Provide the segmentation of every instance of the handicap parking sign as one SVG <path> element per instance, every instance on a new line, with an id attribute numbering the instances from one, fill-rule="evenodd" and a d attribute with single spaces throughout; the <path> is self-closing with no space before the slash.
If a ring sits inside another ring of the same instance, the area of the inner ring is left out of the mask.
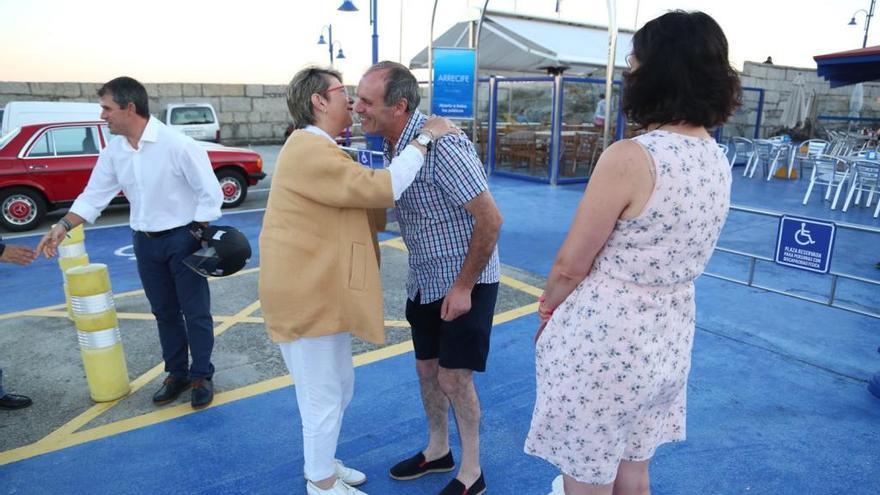
<path id="1" fill-rule="evenodd" d="M 357 155 L 357 159 L 360 164 L 367 167 L 371 167 L 371 152 L 368 150 L 358 150 Z"/>
<path id="2" fill-rule="evenodd" d="M 357 160 L 360 165 L 370 168 L 379 169 L 384 168 L 384 153 L 367 150 L 357 150 Z"/>
<path id="3" fill-rule="evenodd" d="M 835 237 L 836 227 L 833 223 L 788 216 L 783 216 L 780 220 L 777 241 L 777 246 L 775 260 L 777 264 L 820 273 L 828 273 L 830 269 L 831 257 Z"/>

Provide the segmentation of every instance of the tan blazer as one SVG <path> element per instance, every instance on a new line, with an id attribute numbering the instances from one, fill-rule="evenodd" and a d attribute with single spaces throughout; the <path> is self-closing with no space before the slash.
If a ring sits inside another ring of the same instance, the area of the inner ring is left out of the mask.
<path id="1" fill-rule="evenodd" d="M 361 166 L 325 137 L 299 130 L 292 134 L 280 152 L 274 173 L 260 237 L 260 262 L 259 293 L 263 314 L 270 338 L 276 342 L 289 342 L 305 336 L 312 337 L 347 332 L 369 342 L 380 344 L 384 342 L 384 320 L 381 280 L 379 275 L 377 229 L 384 228 L 384 209 L 394 205 L 390 174 L 387 170 L 373 170 Z M 382 209 L 380 221 L 372 209 Z"/>

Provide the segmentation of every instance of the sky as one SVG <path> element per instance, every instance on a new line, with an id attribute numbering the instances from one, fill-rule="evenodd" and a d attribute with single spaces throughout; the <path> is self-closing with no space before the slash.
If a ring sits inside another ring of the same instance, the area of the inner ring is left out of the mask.
<path id="1" fill-rule="evenodd" d="M 370 63 L 372 29 L 369 23 L 369 0 L 352 0 L 360 10 L 353 13 L 336 11 L 343 0 L 159 0 L 0 0 L 0 81 L 101 82 L 126 74 L 145 82 L 185 82 L 286 84 L 296 71 L 309 64 L 329 65 L 328 45 L 317 45 L 318 36 L 331 24 L 336 48 L 341 47 L 347 57 L 336 64 L 347 83 L 354 83 Z M 776 64 L 815 69 L 814 55 L 862 47 L 866 13 L 856 13 L 857 26 L 846 25 L 857 10 L 869 8 L 870 0 L 616 0 L 618 21 L 621 28 L 636 28 L 671 9 L 702 10 L 715 18 L 727 35 L 732 65 L 740 69 L 744 61 L 760 62 L 770 55 Z M 407 62 L 427 44 L 433 0 L 378 0 L 379 58 Z M 487 8 L 607 26 L 607 0 L 560 0 L 560 13 L 555 13 L 556 0 L 490 0 Z M 435 38 L 452 25 L 479 10 L 486 0 L 439 0 L 434 31 Z M 873 17 L 867 46 L 880 44 L 880 21 Z"/>

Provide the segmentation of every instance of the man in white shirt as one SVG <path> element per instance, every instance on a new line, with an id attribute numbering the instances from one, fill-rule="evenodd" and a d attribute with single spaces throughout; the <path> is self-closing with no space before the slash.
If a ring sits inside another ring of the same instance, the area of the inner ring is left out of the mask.
<path id="1" fill-rule="evenodd" d="M 138 270 L 145 292 L 157 321 L 165 368 L 169 374 L 152 398 L 159 405 L 173 401 L 185 390 L 192 387 L 191 402 L 193 409 L 207 406 L 213 399 L 213 367 L 211 360 L 214 339 L 208 281 L 185 266 L 182 260 L 200 248 L 200 244 L 190 232 L 190 225 L 195 222 L 205 225 L 221 217 L 222 193 L 205 150 L 189 138 L 170 129 L 149 114 L 147 93 L 143 85 L 130 77 L 119 77 L 103 85 L 98 91 L 102 111 L 101 116 L 115 136 L 101 153 L 87 185 L 68 212 L 40 241 L 36 250 L 51 258 L 68 231 L 84 222 L 93 223 L 113 198 L 122 190 L 130 204 L 130 224 Z M 191 366 L 187 355 L 192 354 Z"/>

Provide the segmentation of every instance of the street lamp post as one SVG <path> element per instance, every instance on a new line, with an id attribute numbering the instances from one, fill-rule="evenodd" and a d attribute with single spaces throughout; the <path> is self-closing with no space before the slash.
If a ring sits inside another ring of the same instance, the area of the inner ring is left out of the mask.
<path id="1" fill-rule="evenodd" d="M 372 64 L 378 63 L 378 18 L 377 0 L 370 0 L 370 23 L 372 26 Z M 367 148 L 374 151 L 382 151 L 383 145 L 383 136 L 366 134 Z M 351 0 L 344 0 L 338 11 L 351 12 L 359 11 Z"/>
<path id="2" fill-rule="evenodd" d="M 378 63 L 378 24 L 377 17 L 378 13 L 377 4 L 377 0 L 370 0 L 370 23 L 373 29 L 372 34 L 372 63 L 374 64 Z M 345 0 L 338 9 L 339 11 L 350 12 L 359 11 L 351 0 Z"/>
<path id="3" fill-rule="evenodd" d="M 870 5 L 868 10 L 862 9 L 857 10 L 852 16 L 851 21 L 847 24 L 853 26 L 857 25 L 855 17 L 858 13 L 865 13 L 865 32 L 863 40 L 863 48 L 866 47 L 869 30 L 871 19 L 874 15 L 875 4 L 876 0 L 871 0 Z"/>
<path id="4" fill-rule="evenodd" d="M 345 59 L 344 53 L 343 53 L 340 40 L 334 41 L 332 37 L 332 23 L 331 25 L 322 26 L 322 30 L 319 39 L 318 44 L 322 45 L 327 43 L 330 60 L 330 66 L 333 67 L 334 63 L 334 56 L 333 52 L 334 46 L 339 46 L 338 52 L 336 56 L 337 59 Z M 325 40 L 323 35 L 325 28 L 328 34 L 328 40 Z"/>

